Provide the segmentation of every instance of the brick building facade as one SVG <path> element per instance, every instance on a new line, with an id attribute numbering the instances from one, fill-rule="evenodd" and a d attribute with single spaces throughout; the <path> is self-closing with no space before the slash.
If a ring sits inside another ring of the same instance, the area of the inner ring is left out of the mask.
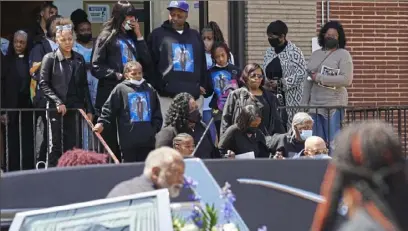
<path id="1" fill-rule="evenodd" d="M 286 22 L 289 28 L 288 38 L 301 48 L 306 58 L 311 55 L 312 37 L 315 37 L 321 26 L 323 9 L 323 17 L 326 23 L 328 13 L 331 20 L 338 20 L 343 24 L 348 42 L 347 46 L 352 55 L 354 63 L 354 77 L 353 84 L 349 89 L 349 97 L 350 105 L 363 106 L 377 106 L 408 105 L 408 2 L 404 1 L 371 2 L 365 1 L 330 1 L 327 11 L 327 0 L 322 7 L 321 2 L 288 0 L 283 2 L 279 1 L 248 1 L 246 5 L 246 22 L 247 34 L 246 53 L 248 62 L 263 63 L 263 55 L 268 44 L 265 33 L 267 25 L 273 20 L 280 19 Z"/>

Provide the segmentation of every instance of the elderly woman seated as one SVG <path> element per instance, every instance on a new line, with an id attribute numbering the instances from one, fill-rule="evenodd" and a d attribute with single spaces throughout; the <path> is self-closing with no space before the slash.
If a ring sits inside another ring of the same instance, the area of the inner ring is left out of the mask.
<path id="1" fill-rule="evenodd" d="M 276 134 L 271 137 L 267 137 L 267 145 L 271 152 L 271 157 L 277 159 L 284 158 L 291 158 L 303 150 L 305 146 L 305 140 L 311 136 L 312 136 L 312 130 L 314 121 L 308 113 L 300 112 L 295 114 L 292 121 L 292 125 L 291 129 L 289 133 L 281 134 Z"/>
<path id="2" fill-rule="evenodd" d="M 306 139 L 305 144 L 305 149 L 303 150 L 293 157 L 293 159 L 303 158 L 324 159 L 330 159 L 332 158 L 328 155 L 329 151 L 324 140 L 320 137 L 316 136 L 313 136 Z"/>

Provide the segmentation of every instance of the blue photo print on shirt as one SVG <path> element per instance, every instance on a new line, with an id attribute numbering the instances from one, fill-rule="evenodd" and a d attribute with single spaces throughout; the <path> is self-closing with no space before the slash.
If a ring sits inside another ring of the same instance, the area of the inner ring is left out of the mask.
<path id="1" fill-rule="evenodd" d="M 120 41 L 119 39 L 119 43 L 121 51 L 122 61 L 123 65 L 131 61 L 135 61 L 136 59 L 136 57 L 135 57 L 125 41 L 121 39 Z M 130 45 L 135 49 L 133 42 L 130 38 L 129 40 L 127 40 Z"/>
<path id="2" fill-rule="evenodd" d="M 128 103 L 130 114 L 131 123 L 132 122 L 150 122 L 151 120 L 150 96 L 148 92 L 131 92 L 133 93 L 128 93 Z"/>
<path id="3" fill-rule="evenodd" d="M 217 96 L 218 96 L 217 105 L 219 109 L 219 110 L 223 110 L 224 105 L 227 98 L 230 92 L 238 88 L 238 84 L 236 80 L 232 78 L 232 76 L 230 72 L 223 70 L 220 71 L 212 72 L 211 75 L 214 91 Z"/>
<path id="4" fill-rule="evenodd" d="M 173 43 L 172 46 L 173 70 L 176 71 L 190 72 L 194 72 L 194 57 L 193 48 L 191 44 L 187 44 Z"/>

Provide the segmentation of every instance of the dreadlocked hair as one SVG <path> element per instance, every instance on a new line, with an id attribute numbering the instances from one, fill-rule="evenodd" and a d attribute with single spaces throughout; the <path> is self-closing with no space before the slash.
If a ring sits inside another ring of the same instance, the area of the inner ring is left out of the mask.
<path id="1" fill-rule="evenodd" d="M 316 231 L 320 231 L 333 230 L 336 220 L 339 202 L 345 188 L 351 188 L 357 193 L 356 197 L 361 199 L 357 206 L 366 212 L 386 230 L 408 230 L 408 219 L 405 218 L 408 213 L 408 201 L 404 201 L 408 192 L 408 185 L 407 178 L 405 174 L 405 160 L 402 153 L 402 148 L 399 139 L 389 125 L 379 121 L 374 121 L 351 125 L 342 131 L 337 137 L 332 163 L 329 164 L 324 180 L 322 183 L 321 194 L 326 198 L 326 202 L 319 204 L 315 214 L 313 224 L 311 230 Z"/>
<path id="2" fill-rule="evenodd" d="M 166 115 L 165 124 L 165 126 L 171 126 L 175 128 L 179 132 L 184 132 L 188 131 L 188 118 L 190 110 L 190 108 L 189 103 L 191 99 L 194 99 L 194 97 L 188 93 L 179 93 L 179 94 L 175 96 L 171 104 L 170 105 Z"/>
<path id="3" fill-rule="evenodd" d="M 222 32 L 219 26 L 216 22 L 212 21 L 210 21 L 202 30 L 202 35 L 205 32 L 213 32 L 214 42 L 220 42 L 225 43 L 225 40 Z"/>

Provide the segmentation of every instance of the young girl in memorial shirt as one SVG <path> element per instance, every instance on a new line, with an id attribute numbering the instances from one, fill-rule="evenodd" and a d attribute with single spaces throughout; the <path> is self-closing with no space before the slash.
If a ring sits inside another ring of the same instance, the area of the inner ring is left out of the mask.
<path id="1" fill-rule="evenodd" d="M 211 54 L 214 64 L 209 70 L 208 87 L 206 97 L 213 96 L 209 104 L 210 108 L 212 108 L 212 112 L 214 119 L 214 123 L 216 127 L 218 137 L 220 134 L 220 128 L 222 111 L 224 107 L 225 102 L 229 94 L 229 93 L 233 91 L 239 87 L 239 82 L 240 72 L 239 68 L 228 62 L 231 58 L 230 51 L 228 47 L 225 43 L 221 42 L 217 42 L 212 45 Z"/>

